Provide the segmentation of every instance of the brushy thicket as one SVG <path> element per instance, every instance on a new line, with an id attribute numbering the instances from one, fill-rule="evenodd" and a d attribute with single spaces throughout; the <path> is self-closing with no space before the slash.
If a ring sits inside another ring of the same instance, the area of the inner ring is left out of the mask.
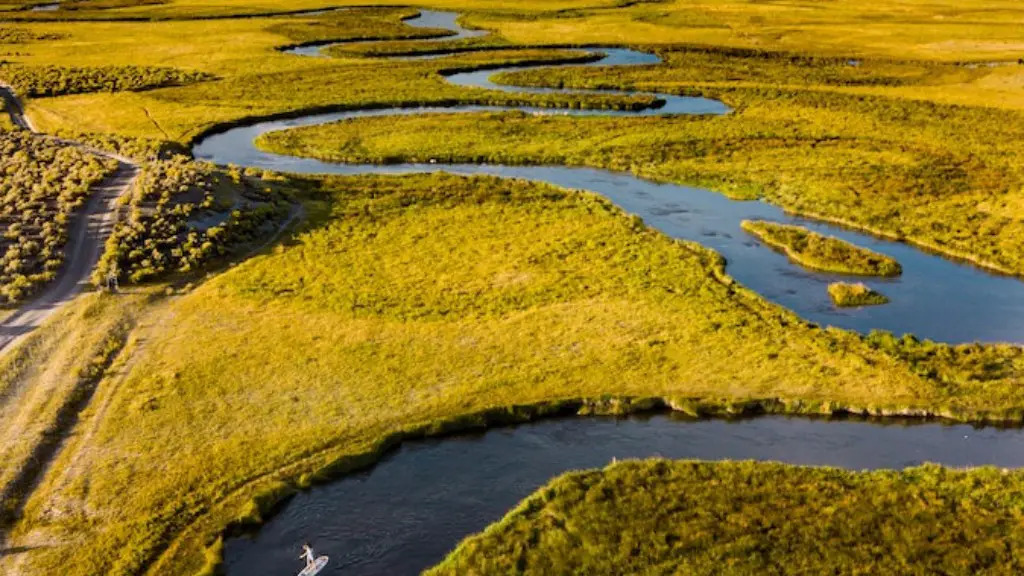
<path id="1" fill-rule="evenodd" d="M 1024 568 L 1024 558 L 1016 552 L 1024 545 L 1024 474 L 988 468 L 960 472 L 930 465 L 900 471 L 855 472 L 831 468 L 796 467 L 773 463 L 645 460 L 618 463 L 601 470 L 569 473 L 556 479 L 480 535 L 465 540 L 432 574 L 704 574 L 936 574 L 959 575 L 1020 573 Z"/>
<path id="2" fill-rule="evenodd" d="M 0 79 L 14 87 L 20 94 L 31 97 L 44 97 L 99 92 L 139 91 L 165 87 L 185 85 L 212 79 L 210 75 L 201 72 L 181 70 L 169 67 L 135 66 L 72 67 L 62 66 L 27 66 L 9 63 L 0 63 Z"/>
<path id="3" fill-rule="evenodd" d="M 839 307 L 856 307 L 874 305 L 881 305 L 890 302 L 889 298 L 866 285 L 862 283 L 855 283 L 835 282 L 828 285 L 828 292 L 834 304 Z"/>
<path id="4" fill-rule="evenodd" d="M 90 132 L 86 133 L 71 131 L 63 131 L 57 134 L 61 138 L 80 143 L 86 146 L 130 158 L 139 163 L 158 160 L 168 160 L 178 155 L 188 154 L 187 148 L 179 143 L 159 139 L 128 137 L 112 134 L 94 133 Z"/>
<path id="5" fill-rule="evenodd" d="M 90 188 L 116 169 L 116 161 L 101 158 L 77 148 L 19 131 L 0 133 L 0 244 L 0 304 L 11 304 L 22 300 L 42 284 L 54 278 L 63 261 L 63 249 L 72 215 L 88 198 Z"/>
<path id="6" fill-rule="evenodd" d="M 900 264 L 888 256 L 871 251 L 834 237 L 819 234 L 799 226 L 781 224 L 763 221 L 752 221 L 746 220 L 741 223 L 742 228 L 771 247 L 782 251 L 793 261 L 807 268 L 815 270 L 848 274 L 890 277 L 899 275 L 903 272 Z"/>
<path id="7" fill-rule="evenodd" d="M 131 198 L 128 216 L 120 221 L 113 231 L 93 278 L 98 285 L 112 276 L 129 282 L 140 282 L 157 278 L 171 272 L 189 272 L 216 257 L 226 255 L 232 246 L 252 240 L 270 223 L 279 220 L 290 211 L 288 199 L 268 186 L 259 186 L 260 178 L 246 176 L 236 170 L 225 173 L 210 164 L 191 161 L 183 156 L 174 156 L 169 159 L 149 162 L 143 168 Z M 218 207 L 216 197 L 217 189 L 230 188 L 233 198 L 233 206 Z M 193 220 L 204 212 L 212 214 L 217 223 L 205 227 Z"/>
<path id="8" fill-rule="evenodd" d="M 37 41 L 56 40 L 66 37 L 64 35 L 55 33 L 40 33 L 28 29 L 15 27 L 0 27 L 0 44 L 19 44 Z"/>

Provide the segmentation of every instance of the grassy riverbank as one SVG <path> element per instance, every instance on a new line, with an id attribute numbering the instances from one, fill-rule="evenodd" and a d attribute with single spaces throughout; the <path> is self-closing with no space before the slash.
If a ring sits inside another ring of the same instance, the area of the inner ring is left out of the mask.
<path id="1" fill-rule="evenodd" d="M 0 561 L 5 575 L 188 574 L 211 568 L 224 527 L 255 520 L 296 487 L 371 463 L 402 438 L 497 424 L 559 412 L 621 412 L 667 406 L 694 414 L 859 412 L 1022 422 L 1024 353 L 1014 346 L 944 346 L 881 334 L 864 337 L 809 325 L 731 282 L 714 253 L 665 237 L 592 195 L 519 182 L 421 176 L 336 178 L 301 183 L 306 219 L 282 244 L 217 275 L 188 270 L 199 286 L 157 285 L 128 294 L 87 296 L 5 359 L 0 394 L 5 463 L 2 482 L 15 488 L 14 512 L 22 512 Z M 1016 3 L 829 2 L 808 19 L 806 7 L 710 0 L 680 4 L 582 1 L 443 0 L 443 7 L 470 9 L 465 21 L 494 29 L 498 36 L 457 46 L 510 45 L 509 49 L 406 62 L 362 57 L 397 45 L 349 45 L 320 60 L 281 53 L 281 46 L 343 38 L 401 38 L 418 33 L 398 23 L 409 9 L 355 9 L 341 14 L 183 22 L 41 22 L 0 27 L 4 61 L 88 76 L 105 65 L 124 71 L 172 70 L 164 80 L 129 84 L 146 92 L 90 92 L 29 100 L 28 111 L 41 130 L 138 136 L 183 144 L 216 125 L 313 109 L 476 103 L 619 107 L 649 102 L 596 96 L 522 96 L 449 86 L 440 71 L 579 58 L 575 44 L 643 42 L 667 63 L 627 70 L 547 71 L 505 76 L 525 84 L 653 89 L 721 98 L 736 110 L 725 118 L 539 118 L 515 113 L 370 119 L 268 137 L 264 145 L 314 156 L 391 162 L 409 158 L 588 165 L 631 171 L 647 178 L 698 184 L 904 238 L 1016 273 L 1024 271 L 1022 74 L 1015 67 L 967 68 L 952 61 L 1009 57 L 1024 41 Z M 167 4 L 83 11 L 82 18 L 218 16 L 323 7 L 321 2 L 171 0 Z M 132 244 L 124 263 L 171 274 L 189 264 L 171 240 L 152 258 L 152 244 Z M 38 94 L 59 93 L 42 76 Z M 80 82 L 92 91 L 111 83 Z M 929 61 L 903 61 L 908 52 Z"/>
<path id="2" fill-rule="evenodd" d="M 846 274 L 889 277 L 901 275 L 902 270 L 900 264 L 890 257 L 871 251 L 834 237 L 821 235 L 800 226 L 784 225 L 770 222 L 745 220 L 741 224 L 742 229 L 758 238 L 767 245 L 783 252 L 793 261 L 808 269 Z"/>
<path id="3" fill-rule="evenodd" d="M 754 18 L 749 6 L 718 2 L 686 8 L 643 3 L 615 9 L 573 6 L 565 12 L 538 3 L 513 7 L 488 3 L 474 5 L 463 20 L 495 31 L 491 37 L 452 44 L 460 48 L 476 45 L 626 43 L 658 51 L 666 64 L 633 68 L 537 71 L 504 75 L 511 82 L 556 86 L 630 88 L 719 97 L 735 107 L 736 113 L 714 120 L 525 118 L 512 120 L 415 118 L 373 121 L 352 130 L 371 134 L 329 149 L 314 141 L 292 148 L 308 154 L 390 161 L 411 157 L 469 160 L 584 164 L 632 171 L 647 178 L 703 185 L 744 197 L 761 196 L 788 209 L 911 240 L 932 249 L 1016 274 L 1024 273 L 1024 226 L 1019 191 L 1024 179 L 1013 159 L 1021 154 L 1020 112 L 995 108 L 1024 108 L 1018 85 L 1024 66 L 963 66 L 956 61 L 1001 58 L 1014 42 L 991 14 L 979 20 L 976 43 L 958 39 L 969 31 L 936 17 L 972 13 L 968 7 L 902 9 L 898 21 L 924 22 L 943 31 L 953 44 L 924 51 L 917 62 L 901 59 L 917 36 L 884 34 L 885 41 L 842 52 L 843 45 L 820 46 L 811 25 L 782 8 L 777 16 Z M 397 48 L 395 44 L 353 43 L 333 52 L 340 58 L 307 58 L 281 53 L 277 48 L 296 43 L 365 38 L 397 39 L 434 32 L 414 29 L 400 23 L 409 8 L 365 8 L 318 15 L 212 21 L 41 23 L 14 39 L 32 46 L 11 59 L 24 66 L 173 68 L 181 73 L 215 80 L 139 93 L 83 94 L 33 100 L 28 110 L 41 129 L 110 132 L 188 142 L 213 126 L 246 118 L 334 107 L 369 107 L 476 103 L 625 108 L 650 101 L 594 96 L 525 96 L 456 88 L 445 83 L 438 71 L 513 62 L 571 58 L 573 54 L 512 45 L 506 50 L 419 61 L 383 61 L 359 55 Z M 823 13 L 834 25 L 860 27 L 864 16 L 851 6 L 835 4 Z M 701 21 L 743 23 L 751 37 L 737 38 L 726 25 L 704 26 Z M 607 34 L 612 22 L 639 35 L 613 40 Z M 780 17 L 789 30 L 785 41 L 771 40 Z M 187 1 L 153 8 L 184 11 Z M 873 6 L 872 14 L 888 14 L 895 5 Z"/>
<path id="4" fill-rule="evenodd" d="M 915 413 L 928 408 L 952 415 L 1024 406 L 1016 381 L 1018 356 L 991 350 L 978 373 L 966 369 L 978 356 L 940 360 L 912 342 L 868 342 L 845 332 L 813 328 L 724 279 L 719 260 L 699 247 L 668 239 L 595 196 L 509 180 L 425 176 L 332 178 L 307 203 L 310 219 L 304 230 L 286 244 L 210 280 L 196 290 L 158 304 L 138 323 L 131 352 L 99 385 L 89 409 L 30 501 L 15 536 L 20 544 L 74 540 L 75 546 L 44 546 L 0 561 L 23 567 L 23 573 L 134 574 L 152 563 L 157 573 L 187 573 L 203 565 L 202 550 L 228 522 L 257 515 L 251 499 L 280 490 L 319 469 L 336 471 L 374 459 L 379 442 L 420 426 L 442 431 L 496 420 L 462 416 L 492 409 L 607 396 L 667 398 L 681 409 L 705 413 L 761 410 L 824 413 L 846 406 L 884 413 Z M 635 404 L 611 402 L 599 410 L 620 411 L 659 405 L 646 400 Z M 917 366 L 938 366 L 929 374 Z"/>
<path id="5" fill-rule="evenodd" d="M 431 575 L 454 574 L 590 573 L 781 574 L 854 574 L 877 573 L 970 575 L 1015 573 L 1024 569 L 1024 561 L 1013 551 L 1024 542 L 1023 473 L 988 469 L 953 471 L 930 465 L 901 471 L 858 472 L 746 462 L 705 463 L 685 461 L 648 460 L 617 463 L 602 470 L 569 473 L 552 481 L 483 533 L 466 539 Z"/>
<path id="6" fill-rule="evenodd" d="M 792 211 L 830 219 L 975 260 L 1012 273 L 1024 275 L 1024 220 L 1014 182 L 1024 182 L 1009 153 L 1019 123 L 998 126 L 1004 113 L 862 97 L 829 96 L 788 90 L 735 90 L 713 92 L 739 108 L 724 118 L 573 118 L 491 113 L 373 118 L 268 134 L 260 139 L 261 146 L 274 151 L 341 161 L 417 161 L 584 165 L 632 172 L 647 179 L 702 185 L 739 198 L 763 197 Z M 972 124 L 990 126 L 1006 135 L 990 139 L 960 138 Z"/>

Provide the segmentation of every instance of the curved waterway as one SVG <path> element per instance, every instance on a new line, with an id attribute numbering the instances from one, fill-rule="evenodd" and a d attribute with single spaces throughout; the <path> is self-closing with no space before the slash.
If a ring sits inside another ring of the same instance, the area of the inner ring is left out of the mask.
<path id="1" fill-rule="evenodd" d="M 930 461 L 950 466 L 1024 467 L 1024 430 L 921 424 L 906 426 L 862 422 L 767 417 L 740 421 L 678 421 L 670 416 L 619 420 L 604 418 L 554 419 L 467 436 L 409 442 L 369 470 L 296 495 L 256 533 L 226 542 L 225 571 L 230 576 L 294 573 L 300 565 L 297 548 L 305 540 L 332 559 L 324 574 L 415 574 L 441 560 L 461 539 L 486 527 L 551 478 L 568 470 L 604 466 L 614 459 L 645 457 L 772 460 L 795 464 L 840 466 L 853 469 L 900 468 Z M 440 171 L 526 179 L 597 192 L 669 235 L 700 242 L 727 257 L 729 274 L 757 292 L 810 320 L 856 330 L 884 329 L 947 341 L 1024 341 L 1024 283 L 925 253 L 907 245 L 785 215 L 780 209 L 762 202 L 738 202 L 699 188 L 645 181 L 627 174 L 587 168 L 416 164 L 388 165 L 345 165 L 263 152 L 254 146 L 254 138 L 267 132 L 373 116 L 506 110 L 497 107 L 463 106 L 451 108 L 396 109 L 317 114 L 289 120 L 258 122 L 206 137 L 194 147 L 194 156 L 215 162 L 299 173 L 400 174 Z M 826 284 L 844 276 L 806 272 L 743 233 L 738 224 L 748 218 L 795 222 L 892 256 L 904 264 L 902 278 L 868 281 L 894 299 L 889 306 L 847 311 L 834 310 L 825 293 Z M 666 104 L 657 110 L 622 112 L 517 108 L 537 114 L 620 115 L 726 114 L 729 108 L 713 100 L 657 94 Z M 447 80 L 459 85 L 517 92 L 569 92 L 562 90 L 495 85 L 489 79 L 497 70 L 450 75 Z M 426 11 L 409 25 L 453 30 L 446 40 L 486 33 L 459 28 L 454 14 Z M 657 65 L 658 57 L 630 50 L 602 49 L 603 59 L 590 65 Z M 321 57 L 320 45 L 288 49 L 294 54 Z"/>
<path id="2" fill-rule="evenodd" d="M 603 467 L 615 459 L 646 457 L 767 460 L 806 465 L 829 465 L 853 469 L 900 468 L 931 462 L 960 467 L 992 464 L 1005 467 L 1024 467 L 1024 431 L 925 424 L 906 426 L 770 417 L 734 422 L 718 420 L 680 422 L 667 415 L 643 419 L 574 418 L 550 420 L 473 435 L 407 443 L 371 469 L 297 495 L 253 535 L 229 539 L 224 551 L 227 576 L 281 575 L 297 572 L 299 547 L 307 541 L 319 552 L 332 558 L 325 575 L 413 575 L 439 562 L 463 538 L 485 528 L 550 479 L 568 470 Z"/>
<path id="3" fill-rule="evenodd" d="M 651 182 L 628 174 L 598 169 L 555 166 L 450 165 L 430 164 L 366 165 L 340 164 L 268 153 L 255 148 L 254 139 L 267 132 L 367 117 L 418 114 L 451 114 L 512 109 L 502 107 L 460 106 L 456 107 L 372 110 L 311 115 L 294 119 L 258 122 L 205 137 L 193 148 L 194 156 L 214 162 L 300 173 L 363 174 L 401 174 L 443 171 L 462 175 L 483 174 L 531 180 L 600 193 L 627 211 L 639 215 L 650 225 L 671 236 L 699 242 L 726 257 L 728 274 L 767 299 L 786 307 L 812 322 L 864 332 L 879 329 L 947 342 L 1024 342 L 1024 282 L 934 255 L 911 246 L 819 222 L 789 216 L 779 208 L 760 201 L 735 201 L 710 191 L 682 185 Z M 903 265 L 903 276 L 891 279 L 869 279 L 807 271 L 741 231 L 740 222 L 745 219 L 764 219 L 788 223 L 797 223 L 894 257 Z M 720 101 L 655 93 L 665 104 L 661 108 L 632 111 L 515 109 L 537 114 L 636 116 L 658 116 L 688 114 L 721 115 L 730 110 Z M 856 309 L 834 308 L 825 290 L 829 283 L 839 280 L 866 282 L 893 299 L 889 305 Z M 571 93 L 636 94 L 624 91 L 588 91 L 546 88 L 525 88 L 495 84 L 489 78 L 502 70 L 530 68 L 511 66 L 502 69 L 455 74 L 446 78 L 455 85 L 525 93 Z M 411 26 L 452 29 L 454 35 L 434 40 L 451 40 L 487 33 L 460 28 L 453 13 L 423 11 L 420 17 L 406 21 Z M 578 66 L 650 66 L 660 62 L 656 55 L 621 49 L 600 49 L 603 60 Z M 324 46 L 305 46 L 287 50 L 297 55 L 319 56 Z"/>

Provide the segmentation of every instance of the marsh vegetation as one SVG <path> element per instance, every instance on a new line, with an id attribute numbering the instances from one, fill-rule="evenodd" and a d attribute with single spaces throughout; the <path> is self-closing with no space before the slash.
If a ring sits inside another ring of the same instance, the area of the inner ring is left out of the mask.
<path id="1" fill-rule="evenodd" d="M 883 294 L 862 283 L 857 283 L 835 282 L 828 285 L 828 292 L 834 304 L 838 307 L 857 307 L 878 305 L 882 305 L 887 303 L 891 300 Z"/>
<path id="2" fill-rule="evenodd" d="M 518 181 L 436 175 L 338 177 L 304 182 L 309 223 L 292 241 L 153 308 L 134 337 L 146 342 L 130 356 L 132 365 L 99 385 L 96 402 L 107 409 L 85 425 L 96 430 L 83 442 L 73 440 L 26 508 L 22 528 L 88 535 L 89 546 L 50 549 L 33 557 L 33 566 L 44 571 L 75 559 L 70 574 L 138 571 L 167 549 L 153 569 L 173 573 L 195 571 L 206 561 L 201 551 L 228 522 L 251 518 L 263 507 L 251 498 L 274 500 L 301 475 L 373 459 L 379 439 L 420 425 L 431 429 L 480 424 L 467 413 L 526 405 L 554 406 L 568 398 L 598 398 L 611 392 L 634 397 L 665 397 L 697 414 L 742 412 L 747 404 L 785 412 L 829 413 L 848 407 L 882 414 L 938 408 L 950 416 L 1020 406 L 1019 361 L 1007 355 L 1001 372 L 978 372 L 979 355 L 928 353 L 923 345 L 871 343 L 847 332 L 817 329 L 727 281 L 718 258 L 696 245 L 666 238 L 594 195 Z M 192 526 L 181 541 L 161 530 L 168 514 L 177 526 Z M 608 411 L 630 410 L 632 401 L 608 401 L 595 407 Z M 59 517 L 51 516 L 48 501 L 75 502 Z M 103 525 L 92 524 L 86 509 L 106 510 Z M 223 501 L 225 486 L 235 495 Z M 130 455 L 150 454 L 144 462 Z"/>
<path id="3" fill-rule="evenodd" d="M 816 233 L 800 226 L 779 224 L 771 222 L 746 220 L 741 223 L 742 228 L 771 247 L 783 252 L 793 261 L 808 269 L 845 274 L 888 277 L 901 275 L 902 269 L 898 262 L 888 256 L 871 251 L 837 238 Z"/>
<path id="4" fill-rule="evenodd" d="M 956 472 L 933 465 L 894 471 L 856 472 L 825 468 L 792 467 L 773 463 L 646 460 L 621 462 L 600 470 L 569 473 L 552 481 L 484 532 L 465 541 L 430 575 L 457 574 L 588 573 L 784 574 L 937 573 L 965 576 L 980 573 L 1010 573 L 1024 569 L 1024 563 L 1012 550 L 1024 541 L 1024 508 L 1019 497 L 1024 474 L 990 468 Z"/>
<path id="5" fill-rule="evenodd" d="M 180 0 L 170 4 L 17 16 L 41 22 L 2 29 L 23 68 L 166 67 L 210 76 L 214 80 L 142 91 L 91 92 L 35 98 L 28 110 L 40 128 L 123 151 L 152 163 L 104 260 L 122 279 L 147 282 L 206 267 L 230 244 L 230 199 L 249 197 L 259 209 L 240 217 L 240 234 L 278 223 L 287 200 L 300 193 L 309 218 L 291 239 L 193 287 L 128 286 L 120 296 L 92 293 L 6 358 L 2 394 L 18 398 L 3 425 L 14 462 L 24 462 L 55 419 L 52 403 L 79 388 L 78 374 L 94 375 L 95 395 L 25 507 L 10 541 L 48 544 L 0 560 L 31 574 L 193 573 L 212 568 L 225 525 L 252 520 L 295 486 L 375 460 L 384 444 L 406 432 L 484 425 L 483 412 L 512 419 L 583 397 L 612 412 L 647 406 L 657 397 L 699 415 L 759 410 L 800 413 L 940 414 L 954 419 L 1021 419 L 1023 358 L 1019 346 L 941 345 L 878 333 L 869 337 L 809 325 L 730 281 L 718 257 L 694 244 L 672 241 L 593 195 L 515 181 L 434 176 L 293 179 L 207 167 L 172 157 L 172 150 L 219 124 L 312 110 L 467 104 L 627 108 L 650 105 L 651 99 L 580 95 L 520 95 L 453 87 L 441 72 L 514 63 L 579 59 L 572 46 L 641 44 L 666 60 L 662 65 L 627 69 L 548 70 L 502 75 L 503 81 L 545 86 L 630 88 L 721 98 L 735 110 L 725 118 L 571 118 L 489 113 L 366 119 L 266 136 L 261 143 L 271 149 L 334 160 L 392 162 L 419 160 L 586 165 L 628 171 L 653 180 L 700 184 L 739 198 L 757 198 L 1021 274 L 1024 264 L 1019 77 L 1013 69 L 966 68 L 953 61 L 1005 57 L 1021 39 L 1004 21 L 1021 18 L 1018 4 L 968 1 L 949 8 L 922 2 L 864 4 L 837 0 L 810 22 L 801 7 L 727 2 L 709 5 L 599 2 L 477 2 L 467 21 L 497 31 L 495 37 L 452 42 L 464 52 L 437 60 L 383 61 L 366 55 L 438 49 L 419 42 L 332 47 L 335 58 L 305 59 L 280 52 L 282 46 L 311 42 L 438 35 L 399 24 L 407 9 L 359 9 L 302 17 L 205 21 L 45 23 L 48 19 L 189 18 L 318 8 L 315 3 Z M 733 504 L 751 505 L 749 520 L 796 510 L 795 537 L 836 518 L 835 542 L 862 539 L 865 547 L 834 561 L 871 563 L 859 555 L 878 540 L 863 509 L 891 504 L 917 524 L 883 524 L 899 537 L 878 545 L 898 559 L 926 550 L 935 567 L 1000 566 L 1006 557 L 992 542 L 1016 536 L 1013 497 L 986 474 L 925 471 L 892 476 L 803 471 L 778 467 L 718 469 L 690 464 L 708 480 L 736 481 L 744 490 L 715 490 L 706 509 L 734 514 Z M 707 557 L 736 563 L 795 558 L 810 549 L 793 546 L 740 557 L 709 545 Z M 765 493 L 768 479 L 784 487 L 785 509 L 742 498 Z M 631 567 L 645 558 L 624 545 L 596 558 Z M 1001 508 L 963 486 L 976 480 L 1003 501 Z M 976 543 L 958 560 L 948 534 Z M 653 542 L 652 553 L 677 550 L 678 541 Z M 574 567 L 578 550 L 548 557 Z M 952 502 L 968 502 L 975 511 L 966 521 Z M 95 330 L 124 336 L 113 349 Z M 750 523 L 711 526 L 734 535 Z M 550 529 L 532 543 L 548 545 L 559 532 Z M 935 516 L 924 514 L 913 499 L 934 504 Z M 704 47 L 679 45 L 680 30 Z M 539 563 L 530 547 L 513 551 Z M 947 520 L 955 532 L 933 534 Z"/>

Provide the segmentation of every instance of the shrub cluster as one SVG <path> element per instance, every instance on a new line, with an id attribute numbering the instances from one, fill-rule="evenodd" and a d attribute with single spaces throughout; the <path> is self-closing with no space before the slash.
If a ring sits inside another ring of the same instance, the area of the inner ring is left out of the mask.
<path id="1" fill-rule="evenodd" d="M 29 29 L 13 27 L 0 27 L 0 44 L 19 44 L 37 41 L 53 40 L 62 39 L 64 35 L 53 33 L 43 33 L 35 32 Z"/>
<path id="2" fill-rule="evenodd" d="M 181 70 L 168 67 L 130 66 L 78 67 L 53 66 L 27 66 L 5 62 L 0 65 L 0 78 L 12 86 L 21 94 L 32 97 L 46 97 L 82 93 L 136 91 L 189 84 L 208 80 L 213 77 L 203 72 Z"/>
<path id="3" fill-rule="evenodd" d="M 855 284 L 840 282 L 829 284 L 828 292 L 834 304 L 839 307 L 855 307 L 886 304 L 890 301 L 888 297 L 874 290 L 862 283 Z"/>
<path id="4" fill-rule="evenodd" d="M 100 158 L 74 147 L 22 132 L 13 131 L 0 134 L 0 255 L 0 304 L 10 304 L 22 300 L 42 284 L 54 278 L 63 261 L 63 249 L 71 216 L 87 199 L 90 188 L 116 169 L 116 161 Z"/>
<path id="5" fill-rule="evenodd" d="M 984 344 L 974 343 L 951 345 L 920 339 L 908 334 L 898 338 L 889 332 L 874 331 L 864 339 L 872 347 L 911 365 L 916 372 L 926 378 L 937 380 L 950 392 L 961 390 L 968 385 L 976 385 L 994 393 L 1001 384 L 1019 388 L 1024 372 L 1024 347 L 1007 344 Z"/>
<path id="6" fill-rule="evenodd" d="M 116 134 L 96 133 L 83 133 L 75 131 L 64 130 L 57 133 L 59 137 L 74 141 L 90 147 L 109 152 L 133 159 L 138 162 L 144 162 L 170 159 L 177 155 L 187 154 L 188 150 L 185 146 L 175 142 L 157 139 L 140 137 L 130 137 Z"/>
<path id="7" fill-rule="evenodd" d="M 94 274 L 94 282 L 100 284 L 110 277 L 134 283 L 155 279 L 168 273 L 192 271 L 213 258 L 227 254 L 233 246 L 254 239 L 267 224 L 283 217 L 289 211 L 289 201 L 269 187 L 256 185 L 257 178 L 234 170 L 224 173 L 210 164 L 191 161 L 182 155 L 167 159 L 150 162 L 143 168 L 130 201 L 128 217 L 121 220 L 108 240 L 105 252 Z M 225 190 L 235 198 L 229 207 L 219 211 L 217 195 Z M 195 219 L 202 213 L 212 213 L 215 217 L 222 213 L 216 224 L 205 226 Z"/>

